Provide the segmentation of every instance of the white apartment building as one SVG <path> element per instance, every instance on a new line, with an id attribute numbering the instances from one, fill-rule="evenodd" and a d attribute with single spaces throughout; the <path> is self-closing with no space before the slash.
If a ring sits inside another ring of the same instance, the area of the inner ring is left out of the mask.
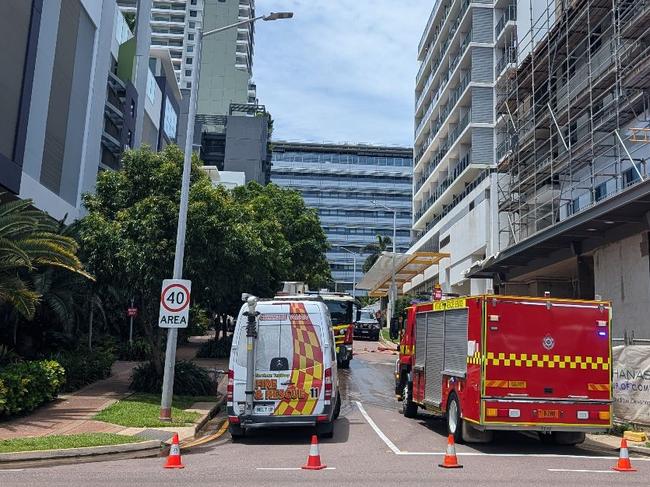
<path id="1" fill-rule="evenodd" d="M 498 250 L 498 218 L 495 152 L 495 90 L 496 28 L 507 6 L 506 1 L 478 0 L 436 0 L 418 47 L 418 58 L 421 64 L 416 80 L 413 197 L 413 227 L 417 240 L 409 251 L 440 251 L 451 255 L 404 285 L 403 292 L 429 292 L 437 282 L 446 293 L 473 294 L 484 292 L 492 286 L 489 279 L 466 279 L 465 270 Z"/>
<path id="2" fill-rule="evenodd" d="M 193 71 L 196 61 L 196 30 L 201 27 L 203 19 L 203 0 L 154 0 L 151 13 L 151 48 L 168 48 L 170 53 L 175 73 L 181 88 L 190 88 Z M 137 0 L 117 0 L 122 12 L 135 14 L 137 7 Z"/>

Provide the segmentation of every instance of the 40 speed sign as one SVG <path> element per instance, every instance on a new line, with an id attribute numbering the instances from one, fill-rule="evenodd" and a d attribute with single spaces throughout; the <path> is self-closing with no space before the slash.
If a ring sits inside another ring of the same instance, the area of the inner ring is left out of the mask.
<path id="1" fill-rule="evenodd" d="M 160 302 L 159 323 L 159 327 L 166 328 L 187 328 L 191 290 L 191 281 L 186 280 L 167 279 L 163 281 Z"/>

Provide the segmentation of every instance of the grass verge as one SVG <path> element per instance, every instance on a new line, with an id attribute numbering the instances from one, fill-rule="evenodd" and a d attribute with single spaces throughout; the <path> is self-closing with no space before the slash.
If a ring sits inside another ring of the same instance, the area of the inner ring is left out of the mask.
<path id="1" fill-rule="evenodd" d="M 390 332 L 389 328 L 382 328 L 380 331 L 381 337 L 386 341 L 397 344 L 398 342 L 399 341 L 392 340 L 390 337 Z"/>
<path id="2" fill-rule="evenodd" d="M 140 438 L 110 433 L 83 433 L 85 434 L 65 435 L 55 435 L 39 437 L 32 437 L 18 438 L 6 440 L 0 440 L 0 453 L 20 452 L 29 451 L 64 449 L 122 444 L 139 442 L 144 441 Z"/>
<path id="3" fill-rule="evenodd" d="M 183 411 L 196 402 L 207 401 L 216 402 L 216 397 L 175 396 L 172 405 L 172 422 L 164 422 L 159 420 L 160 408 L 160 395 L 138 393 L 115 403 L 97 414 L 93 419 L 127 427 L 162 427 L 191 425 L 200 418 L 200 413 Z"/>

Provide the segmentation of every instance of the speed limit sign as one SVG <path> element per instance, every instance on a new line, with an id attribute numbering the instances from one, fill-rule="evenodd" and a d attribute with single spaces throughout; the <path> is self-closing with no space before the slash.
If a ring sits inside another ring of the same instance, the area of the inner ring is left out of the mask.
<path id="1" fill-rule="evenodd" d="M 166 279 L 163 282 L 160 300 L 159 327 L 166 328 L 186 328 L 188 325 L 188 318 L 191 292 L 191 281 L 185 280 Z"/>

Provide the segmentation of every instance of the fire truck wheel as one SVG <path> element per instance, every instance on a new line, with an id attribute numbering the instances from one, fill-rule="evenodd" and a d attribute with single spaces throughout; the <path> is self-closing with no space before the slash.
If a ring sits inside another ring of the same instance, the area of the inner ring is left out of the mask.
<path id="1" fill-rule="evenodd" d="M 453 435 L 455 442 L 460 443 L 462 442 L 462 421 L 460 404 L 455 393 L 451 393 L 447 407 L 446 417 L 448 434 Z"/>
<path id="2" fill-rule="evenodd" d="M 412 401 L 412 383 L 407 382 L 404 388 L 403 394 L 402 407 L 402 412 L 405 418 L 415 418 L 417 415 L 418 405 Z"/>
<path id="3" fill-rule="evenodd" d="M 553 442 L 557 445 L 566 445 L 571 446 L 579 444 L 584 442 L 586 437 L 585 433 L 579 432 L 552 432 L 552 438 Z"/>

